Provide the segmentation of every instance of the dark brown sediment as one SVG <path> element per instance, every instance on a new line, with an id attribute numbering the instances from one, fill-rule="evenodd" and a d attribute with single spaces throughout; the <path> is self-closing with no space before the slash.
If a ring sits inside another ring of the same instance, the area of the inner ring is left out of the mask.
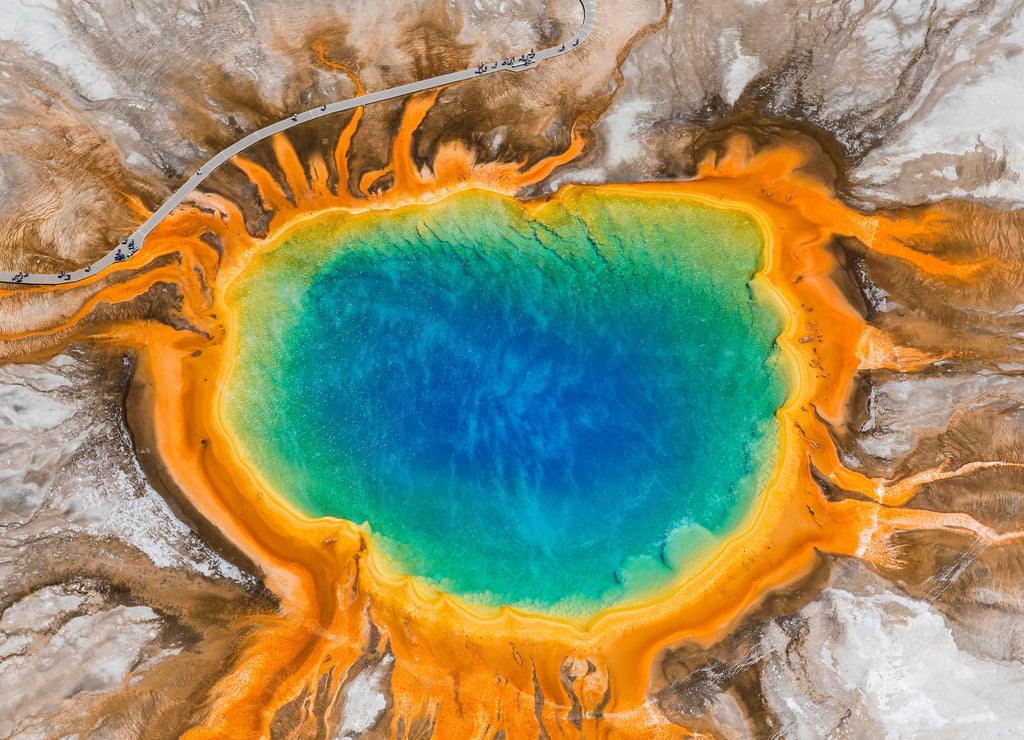
<path id="1" fill-rule="evenodd" d="M 152 418 L 150 414 L 152 386 L 144 371 L 134 359 L 131 364 L 130 379 L 125 389 L 125 418 L 131 436 L 134 453 L 153 490 L 161 496 L 177 517 L 199 535 L 217 554 L 243 571 L 261 578 L 258 567 L 195 508 L 185 493 L 181 491 L 157 450 Z M 262 587 L 253 595 L 274 602 L 274 597 Z M 203 447 L 206 441 L 200 438 L 192 441 L 199 447 Z"/>

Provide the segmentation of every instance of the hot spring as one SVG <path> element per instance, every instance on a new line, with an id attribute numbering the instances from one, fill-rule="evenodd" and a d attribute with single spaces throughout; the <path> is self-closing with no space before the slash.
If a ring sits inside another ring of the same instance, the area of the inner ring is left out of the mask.
<path id="1" fill-rule="evenodd" d="M 613 606 L 651 601 L 673 585 L 687 559 L 734 531 L 774 474 L 781 440 L 776 415 L 790 390 L 775 341 L 783 326 L 782 313 L 756 275 L 764 258 L 764 236 L 751 216 L 684 199 L 580 188 L 567 197 L 528 206 L 506 196 L 470 189 L 433 204 L 355 214 L 328 211 L 296 225 L 232 285 L 227 302 L 239 319 L 233 366 L 222 412 L 247 461 L 284 501 L 309 518 L 332 517 L 365 525 L 373 545 L 392 568 L 473 603 L 568 617 L 591 615 Z"/>

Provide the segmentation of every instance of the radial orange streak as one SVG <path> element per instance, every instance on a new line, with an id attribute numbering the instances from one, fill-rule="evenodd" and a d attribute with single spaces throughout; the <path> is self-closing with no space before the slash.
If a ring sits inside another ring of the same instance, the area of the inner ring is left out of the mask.
<path id="1" fill-rule="evenodd" d="M 10 339 L 53 335 L 80 324 L 93 313 L 99 303 L 125 303 L 143 294 L 157 282 L 164 281 L 179 283 L 181 278 L 181 269 L 175 266 L 166 266 L 146 273 L 139 279 L 129 280 L 122 283 L 109 285 L 100 292 L 87 296 L 79 308 L 72 314 L 63 319 L 62 324 L 35 330 L 24 330 L 6 333 L 3 338 Z"/>
<path id="2" fill-rule="evenodd" d="M 295 205 L 309 201 L 311 195 L 305 171 L 291 142 L 283 133 L 277 133 L 272 138 L 272 145 L 277 160 L 282 169 L 287 184 L 291 190 L 295 201 Z"/>
<path id="3" fill-rule="evenodd" d="M 822 184 L 805 177 L 793 176 L 805 159 L 800 152 L 775 149 L 754 155 L 749 140 L 738 138 L 733 140 L 725 153 L 717 159 L 712 155 L 698 165 L 699 177 L 722 176 L 733 178 L 745 177 L 753 171 L 761 172 L 759 181 L 767 194 L 801 209 L 815 222 L 832 233 L 856 237 L 874 252 L 899 258 L 934 276 L 968 279 L 986 266 L 978 263 L 966 264 L 951 263 L 906 246 L 904 242 L 940 232 L 949 218 L 934 212 L 928 212 L 917 218 L 890 219 L 883 216 L 864 215 L 846 207 Z"/>
<path id="4" fill-rule="evenodd" d="M 828 505 L 835 521 L 829 551 L 860 557 L 885 567 L 896 567 L 901 563 L 891 539 L 896 533 L 919 530 L 940 530 L 973 534 L 984 546 L 998 546 L 1024 541 L 1024 530 L 999 533 L 966 514 L 890 508 L 883 508 L 864 501 L 846 500 Z"/>
<path id="5" fill-rule="evenodd" d="M 869 478 L 860 473 L 847 469 L 836 460 L 834 466 L 826 473 L 837 485 L 845 490 L 859 493 L 884 506 L 901 506 L 910 501 L 923 485 L 968 475 L 984 470 L 1004 468 L 1024 468 L 1024 464 L 1002 461 L 978 461 L 969 463 L 950 471 L 945 464 L 928 470 L 922 471 L 898 480 L 889 480 L 881 478 Z"/>
<path id="6" fill-rule="evenodd" d="M 360 178 L 359 189 L 361 194 L 367 195 L 372 184 L 385 174 L 394 173 L 394 183 L 391 190 L 396 193 L 401 193 L 406 197 L 416 197 L 428 192 L 435 183 L 422 177 L 415 164 L 412 149 L 412 137 L 434 103 L 441 88 L 436 88 L 427 92 L 411 96 L 408 101 L 393 144 L 391 162 L 382 169 L 367 172 Z"/>
<path id="7" fill-rule="evenodd" d="M 349 77 L 356 87 L 358 95 L 364 95 L 364 89 L 356 76 L 344 65 L 338 63 L 332 62 L 326 58 L 325 51 L 326 39 L 316 39 L 312 45 L 317 52 L 320 60 L 325 65 L 341 70 Z"/>
<path id="8" fill-rule="evenodd" d="M 348 183 L 350 174 L 347 157 L 351 141 L 362 115 L 363 110 L 361 106 L 355 110 L 352 117 L 340 135 L 335 150 L 335 164 L 339 176 L 338 189 L 338 197 L 346 197 L 350 196 Z M 366 189 L 360 181 L 360 192 L 365 194 Z"/>
<path id="9" fill-rule="evenodd" d="M 183 740 L 194 740 L 198 738 L 220 738 L 224 740 L 268 737 L 274 711 L 281 706 L 272 700 L 273 688 L 263 679 L 264 675 L 292 677 L 304 663 L 304 655 L 308 654 L 318 642 L 315 631 L 306 626 L 289 621 L 278 625 L 266 626 L 259 630 L 236 662 L 230 675 L 219 683 L 209 704 L 206 723 L 182 735 Z M 240 703 L 237 698 L 243 695 L 252 696 L 252 702 Z M 252 695 L 252 684 L 260 685 L 261 691 L 256 697 Z M 305 638 L 297 637 L 304 632 Z"/>
<path id="10" fill-rule="evenodd" d="M 934 276 L 968 280 L 988 265 L 979 263 L 967 264 L 951 263 L 908 247 L 903 242 L 904 238 L 914 235 L 921 236 L 921 223 L 903 223 L 865 216 L 836 208 L 833 214 L 837 231 L 855 236 L 874 252 L 904 260 L 926 273 Z"/>
<path id="11" fill-rule="evenodd" d="M 425 191 L 434 184 L 430 180 L 423 178 L 414 161 L 412 142 L 413 135 L 424 119 L 428 111 L 433 107 L 441 88 L 435 88 L 427 92 L 410 97 L 392 147 L 392 165 L 395 175 L 395 190 L 409 194 L 418 194 Z"/>
<path id="12" fill-rule="evenodd" d="M 577 132 L 574 126 L 571 133 L 570 146 L 560 155 L 542 159 L 526 171 L 513 175 L 506 175 L 506 182 L 517 190 L 524 186 L 542 181 L 557 167 L 574 160 L 581 154 L 586 144 L 585 140 Z"/>
<path id="13" fill-rule="evenodd" d="M 229 161 L 239 168 L 256 186 L 265 209 L 279 210 L 292 206 L 283 190 L 276 182 L 267 170 L 253 162 L 237 155 Z"/>
<path id="14" fill-rule="evenodd" d="M 435 183 L 423 177 L 415 164 L 412 149 L 412 137 L 437 98 L 441 88 L 436 88 L 424 93 L 414 95 L 409 98 L 392 147 L 391 162 L 383 168 L 365 173 L 360 179 L 359 188 L 362 194 L 368 194 L 368 188 L 377 180 L 385 174 L 394 173 L 394 183 L 391 190 L 413 197 L 421 195 L 429 190 Z"/>
<path id="15" fill-rule="evenodd" d="M 857 349 L 861 369 L 877 369 L 884 368 L 906 373 L 919 371 L 924 368 L 955 356 L 953 349 L 940 354 L 928 352 L 913 348 L 896 345 L 889 334 L 873 327 L 867 327 L 862 337 Z"/>

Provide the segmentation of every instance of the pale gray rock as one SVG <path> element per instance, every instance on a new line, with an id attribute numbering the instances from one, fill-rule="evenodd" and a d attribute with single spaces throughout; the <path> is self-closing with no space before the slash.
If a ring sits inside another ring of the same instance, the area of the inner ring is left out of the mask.
<path id="1" fill-rule="evenodd" d="M 373 727 L 379 720 L 389 703 L 385 688 L 385 684 L 388 679 L 390 666 L 395 662 L 393 656 L 387 655 L 377 664 L 368 666 L 348 682 L 342 690 L 340 712 L 341 721 L 333 740 L 354 740 Z"/>
<path id="2" fill-rule="evenodd" d="M 119 692 L 196 640 L 180 625 L 181 604 L 202 600 L 202 584 L 221 584 L 217 597 L 254 590 L 257 580 L 222 558 L 172 513 L 163 499 L 151 488 L 134 458 L 124 421 L 119 388 L 125 378 L 109 377 L 92 356 L 73 348 L 42 364 L 11 364 L 0 366 L 0 737 L 37 738 L 62 736 L 61 725 L 102 697 Z"/>
<path id="3" fill-rule="evenodd" d="M 813 128 L 834 139 L 851 164 L 846 183 L 848 195 L 864 206 L 931 202 L 951 197 L 970 197 L 996 206 L 1024 203 L 1024 158 L 1018 145 L 1023 133 L 1024 27 L 1018 4 L 1011 0 L 923 3 L 901 0 L 818 0 L 796 4 L 787 1 L 706 0 L 692 3 L 675 3 L 666 28 L 641 41 L 626 60 L 615 103 L 595 128 L 601 135 L 601 149 L 588 166 L 570 176 L 599 182 L 610 172 L 615 179 L 648 179 L 689 174 L 686 146 L 708 129 L 725 125 L 788 122 Z"/>
<path id="4" fill-rule="evenodd" d="M 1024 408 L 1024 378 L 1015 373 L 1008 374 L 968 372 L 962 370 L 924 377 L 893 375 L 876 383 L 870 390 L 867 405 L 867 417 L 862 423 L 856 444 L 860 453 L 873 457 L 885 464 L 889 475 L 895 473 L 895 464 L 914 449 L 923 437 L 936 435 L 946 428 L 954 414 L 998 400 L 1010 401 Z"/>
<path id="5" fill-rule="evenodd" d="M 766 701 L 780 723 L 779 737 L 813 740 L 820 738 L 928 738 L 956 740 L 967 737 L 1016 738 L 1024 729 L 1024 719 L 1020 712 L 1020 698 L 1024 693 L 1024 665 L 1017 661 L 985 659 L 961 650 L 945 617 L 926 601 L 913 599 L 897 591 L 878 578 L 850 568 L 849 577 L 841 578 L 796 615 L 786 631 L 776 622 L 767 629 L 761 646 L 768 652 L 760 673 Z"/>
<path id="6" fill-rule="evenodd" d="M 155 645 L 162 629 L 162 618 L 147 606 L 99 608 L 102 598 L 94 592 L 64 595 L 71 588 L 59 588 L 56 593 L 37 593 L 26 597 L 7 609 L 18 608 L 49 624 L 26 624 L 17 630 L 0 623 L 0 682 L 6 689 L 0 693 L 0 737 L 46 736 L 49 714 L 70 708 L 76 700 L 117 691 L 132 671 L 144 671 L 147 664 L 157 663 L 178 652 Z M 10 644 L 17 643 L 17 651 L 5 655 Z"/>
<path id="7" fill-rule="evenodd" d="M 12 584 L 17 580 L 15 551 L 22 545 L 54 533 L 79 533 L 94 538 L 115 538 L 145 554 L 155 566 L 185 569 L 197 574 L 252 585 L 253 579 L 220 557 L 173 514 L 163 499 L 151 488 L 134 457 L 118 398 L 108 395 L 114 388 L 95 379 L 96 370 L 81 353 L 62 353 L 43 365 L 15 364 L 0 366 L 0 543 L 0 583 Z"/>

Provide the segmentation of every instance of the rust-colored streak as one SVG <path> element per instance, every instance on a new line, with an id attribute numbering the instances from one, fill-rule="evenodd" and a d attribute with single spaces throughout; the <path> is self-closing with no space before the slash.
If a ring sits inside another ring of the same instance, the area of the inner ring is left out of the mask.
<path id="1" fill-rule="evenodd" d="M 297 154 L 289 139 L 282 132 L 272 136 L 272 144 L 276 159 L 281 167 L 287 184 L 291 190 L 296 205 L 310 200 L 311 193 L 305 170 L 302 166 Z"/>
<path id="2" fill-rule="evenodd" d="M 327 66 L 343 71 L 351 80 L 355 86 L 358 95 L 363 95 L 365 92 L 360 82 L 354 73 L 351 72 L 347 66 L 331 61 L 326 57 L 326 39 L 316 39 L 313 43 L 313 47 L 316 52 L 321 63 Z"/>
<path id="3" fill-rule="evenodd" d="M 423 177 L 412 156 L 412 140 L 415 132 L 436 100 L 441 88 L 436 88 L 427 92 L 412 96 L 408 102 L 393 145 L 391 166 L 395 176 L 394 190 L 414 195 L 420 195 L 435 186 L 433 178 Z"/>
<path id="4" fill-rule="evenodd" d="M 940 354 L 923 351 L 917 348 L 900 346 L 894 343 L 890 335 L 874 327 L 868 326 L 863 333 L 857 350 L 861 369 L 872 369 L 885 368 L 905 373 L 918 371 L 942 361 L 957 356 L 953 349 Z"/>
<path id="5" fill-rule="evenodd" d="M 435 190 L 438 184 L 436 178 L 424 176 L 416 165 L 412 153 L 412 141 L 415 131 L 423 121 L 428 111 L 432 108 L 441 88 L 436 88 L 429 91 L 411 96 L 408 101 L 392 147 L 392 161 L 383 168 L 367 172 L 360 178 L 359 190 L 362 195 L 368 196 L 370 187 L 385 175 L 392 174 L 395 180 L 388 192 L 388 197 L 400 192 L 407 198 L 416 198 Z"/>
<path id="6" fill-rule="evenodd" d="M 335 163 L 339 178 L 337 189 L 339 197 L 349 194 L 348 184 L 350 177 L 350 172 L 348 164 L 348 154 L 352 139 L 363 113 L 362 107 L 355 109 L 352 117 L 340 135 L 335 150 Z M 360 193 L 366 193 L 365 188 L 360 185 Z"/>
<path id="7" fill-rule="evenodd" d="M 287 208 L 290 204 L 284 191 L 267 170 L 259 165 L 237 154 L 230 161 L 243 172 L 256 187 L 265 208 L 273 210 L 279 210 Z"/>

